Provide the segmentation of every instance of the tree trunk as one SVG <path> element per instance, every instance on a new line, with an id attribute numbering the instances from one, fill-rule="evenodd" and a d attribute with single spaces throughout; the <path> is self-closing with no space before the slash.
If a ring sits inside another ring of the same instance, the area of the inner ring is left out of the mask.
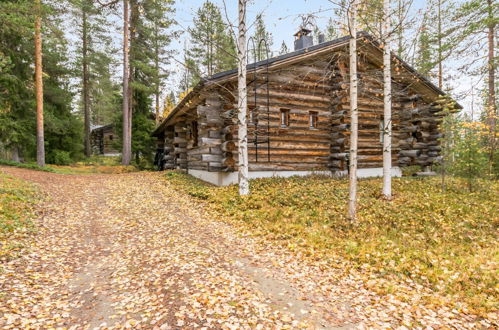
<path id="1" fill-rule="evenodd" d="M 130 117 L 129 94 L 129 8 L 128 10 L 129 5 L 128 0 L 123 0 L 123 6 L 124 14 L 123 21 L 124 25 L 123 30 L 124 37 L 123 48 L 123 139 L 122 162 L 123 165 L 129 165 L 131 160 L 131 146 Z"/>
<path id="2" fill-rule="evenodd" d="M 239 178 L 239 195 L 247 195 L 250 193 L 248 179 L 248 159 L 247 136 L 247 124 L 246 120 L 247 108 L 246 54 L 246 0 L 238 0 L 239 19 L 238 48 L 238 118 L 238 145 L 239 167 L 238 180 Z"/>
<path id="3" fill-rule="evenodd" d="M 20 162 L 21 159 L 20 158 L 19 149 L 17 145 L 14 145 L 11 150 L 12 150 L 12 158 L 11 156 L 12 161 L 16 162 Z"/>
<path id="4" fill-rule="evenodd" d="M 405 7 L 402 0 L 398 0 L 398 46 L 397 53 L 400 58 L 402 58 L 403 54 L 403 46 L 404 30 L 402 22 L 403 21 L 404 11 Z"/>
<path id="5" fill-rule="evenodd" d="M 487 123 L 489 127 L 490 144 L 489 165 L 490 163 L 489 170 L 491 173 L 494 160 L 496 127 L 496 118 L 497 112 L 496 105 L 495 82 L 495 69 L 496 69 L 494 56 L 495 38 L 495 25 L 493 13 L 493 5 L 492 0 L 488 0 L 487 4 L 488 8 L 489 20 L 490 21 L 488 29 L 488 104 Z"/>
<path id="6" fill-rule="evenodd" d="M 348 212 L 349 218 L 352 223 L 356 222 L 357 187 L 357 155 L 358 133 L 358 106 L 357 102 L 358 94 L 357 59 L 357 12 L 358 0 L 353 0 L 350 13 L 350 24 L 351 36 L 349 48 L 350 54 L 350 97 L 351 119 L 350 153 L 349 158 L 350 163 L 349 176 L 349 199 Z"/>
<path id="7" fill-rule="evenodd" d="M 82 6 L 82 54 L 83 76 L 83 96 L 84 118 L 84 150 L 86 158 L 91 156 L 90 131 L 90 120 L 89 83 L 88 60 L 88 41 L 87 32 L 88 34 L 87 15 L 85 5 L 84 3 Z"/>
<path id="8" fill-rule="evenodd" d="M 383 58 L 384 66 L 384 106 L 383 129 L 383 195 L 390 200 L 391 197 L 391 168 L 392 162 L 391 147 L 392 123 L 391 125 L 392 102 L 391 77 L 391 31 L 390 0 L 384 0 L 384 20 L 383 18 L 384 54 Z"/>
<path id="9" fill-rule="evenodd" d="M 438 33 L 437 39 L 438 37 L 438 86 L 441 90 L 443 87 L 443 70 L 442 41 L 442 25 L 441 8 L 441 4 L 442 0 L 438 0 L 438 21 L 437 25 Z"/>
<path id="10" fill-rule="evenodd" d="M 43 87 L 42 54 L 41 18 L 41 4 L 40 0 L 35 0 L 36 9 L 35 26 L 35 80 L 36 98 L 37 120 L 37 164 L 40 166 L 45 166 L 44 130 L 43 98 Z"/>
<path id="11" fill-rule="evenodd" d="M 155 90 L 155 110 L 156 114 L 155 119 L 156 125 L 158 125 L 160 121 L 160 72 L 159 74 L 160 66 L 159 68 L 160 57 L 159 59 L 160 54 L 158 38 L 158 23 L 155 19 L 154 33 L 155 41 L 155 76 L 156 80 L 155 85 L 156 83 Z"/>

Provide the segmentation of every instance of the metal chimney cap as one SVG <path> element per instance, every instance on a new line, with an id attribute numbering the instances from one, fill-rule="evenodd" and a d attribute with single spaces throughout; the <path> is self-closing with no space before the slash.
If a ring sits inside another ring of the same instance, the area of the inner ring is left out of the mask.
<path id="1" fill-rule="evenodd" d="M 303 36 L 305 36 L 311 33 L 312 31 L 312 30 L 301 27 L 299 31 L 294 34 L 295 37 L 299 38 Z"/>

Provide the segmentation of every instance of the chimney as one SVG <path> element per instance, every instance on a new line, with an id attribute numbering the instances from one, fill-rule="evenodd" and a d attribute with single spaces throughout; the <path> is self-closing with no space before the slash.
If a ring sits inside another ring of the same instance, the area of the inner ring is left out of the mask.
<path id="1" fill-rule="evenodd" d="M 294 34 L 295 38 L 294 45 L 294 49 L 295 51 L 299 50 L 313 46 L 313 38 L 310 34 L 312 31 L 308 29 L 302 27 L 298 32 Z"/>
<path id="2" fill-rule="evenodd" d="M 325 35 L 322 33 L 321 32 L 318 36 L 318 43 L 320 44 L 324 42 L 325 42 Z"/>

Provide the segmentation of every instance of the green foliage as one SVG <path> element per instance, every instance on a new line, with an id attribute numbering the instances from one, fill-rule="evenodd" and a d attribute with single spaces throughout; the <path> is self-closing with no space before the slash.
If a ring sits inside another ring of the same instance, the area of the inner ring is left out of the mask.
<path id="1" fill-rule="evenodd" d="M 325 35 L 326 41 L 331 41 L 340 37 L 340 33 L 339 28 L 337 22 L 336 24 L 332 18 L 329 18 L 325 31 Z"/>
<path id="2" fill-rule="evenodd" d="M 447 103 L 449 99 L 443 98 L 438 101 L 443 105 L 442 113 L 446 114 L 441 125 L 441 129 L 444 135 L 441 141 L 443 161 L 442 167 L 440 170 L 459 177 L 466 178 L 468 188 L 471 192 L 475 187 L 476 183 L 480 183 L 479 178 L 490 178 L 497 177 L 498 173 L 490 172 L 489 166 L 488 155 L 487 126 L 480 122 L 471 121 L 471 119 L 459 114 L 453 113 L 453 105 Z"/>
<path id="3" fill-rule="evenodd" d="M 283 55 L 289 53 L 289 50 L 284 40 L 281 45 L 280 52 L 279 50 L 279 55 Z"/>
<path id="4" fill-rule="evenodd" d="M 29 169 L 47 172 L 55 172 L 52 168 L 45 166 L 47 167 L 41 167 L 39 166 L 35 163 L 21 163 L 13 161 L 0 159 L 0 165 L 12 166 L 16 167 Z"/>
<path id="5" fill-rule="evenodd" d="M 0 141 L 8 150 L 18 149 L 23 158 L 28 160 L 34 158 L 36 146 L 35 141 L 36 125 L 33 71 L 34 55 L 34 29 L 33 2 L 26 0 L 20 1 L 0 1 Z M 53 6 L 46 4 L 44 8 L 44 28 L 43 32 L 44 96 L 45 132 L 46 150 L 50 159 L 50 153 L 56 150 L 68 151 L 75 158 L 79 158 L 81 154 L 81 122 L 71 111 L 72 95 L 70 91 L 70 80 L 73 72 L 67 68 L 67 44 L 63 37 L 63 33 L 57 27 L 61 25 Z"/>
<path id="6" fill-rule="evenodd" d="M 272 34 L 266 30 L 265 24 L 262 15 L 258 15 L 256 19 L 255 25 L 255 31 L 253 37 L 255 49 L 252 44 L 248 47 L 251 47 L 252 56 L 249 60 L 249 62 L 253 62 L 255 57 L 257 61 L 261 61 L 272 57 L 272 51 L 273 41 Z M 266 44 L 268 48 L 268 55 L 267 51 Z"/>
<path id="7" fill-rule="evenodd" d="M 187 58 L 186 65 L 189 71 L 191 80 L 188 87 L 191 87 L 197 83 L 203 75 L 209 76 L 215 73 L 235 68 L 237 64 L 236 47 L 234 38 L 227 27 L 223 20 L 220 8 L 210 1 L 206 1 L 198 10 L 193 20 L 193 28 L 189 28 L 190 40 L 191 45 L 187 52 Z"/>
<path id="8" fill-rule="evenodd" d="M 393 291 L 384 284 L 388 279 L 400 295 L 408 293 L 403 289 L 405 281 L 410 279 L 430 287 L 443 298 L 439 301 L 425 301 L 434 304 L 450 304 L 457 308 L 465 306 L 480 313 L 495 310 L 497 306 L 495 287 L 496 283 L 496 273 L 493 262 L 499 252 L 496 242 L 498 220 L 497 215 L 499 188 L 498 182 L 489 182 L 489 189 L 469 193 L 460 187 L 466 183 L 461 179 L 449 178 L 447 193 L 441 191 L 439 178 L 402 178 L 393 180 L 393 189 L 396 193 L 392 201 L 384 200 L 380 194 L 382 183 L 380 179 L 360 180 L 359 188 L 358 226 L 351 226 L 346 216 L 346 203 L 348 196 L 348 181 L 322 177 L 296 177 L 288 179 L 275 178 L 251 180 L 251 196 L 239 197 L 237 186 L 215 187 L 178 172 L 169 172 L 166 176 L 167 180 L 192 196 L 206 202 L 213 211 L 223 215 L 227 220 L 242 226 L 255 234 L 262 235 L 310 257 L 337 263 L 339 256 L 348 262 L 339 266 L 348 273 L 349 267 L 369 272 L 369 278 L 378 280 L 373 288 L 381 293 L 387 293 Z M 476 212 L 478 204 L 481 212 Z"/>
<path id="9" fill-rule="evenodd" d="M 57 165 L 68 165 L 72 163 L 72 160 L 69 153 L 70 152 L 58 150 L 53 150 L 49 155 L 48 162 Z"/>
<path id="10" fill-rule="evenodd" d="M 101 9 L 93 1 L 79 0 L 68 0 L 72 5 L 72 16 L 76 29 L 75 34 L 79 39 L 77 43 L 77 50 L 74 65 L 74 74 L 79 79 L 78 84 L 79 90 L 83 92 L 83 62 L 87 61 L 89 76 L 88 82 L 89 100 L 89 105 L 91 117 L 91 123 L 95 125 L 105 125 L 111 123 L 119 110 L 120 94 L 120 85 L 115 83 L 112 78 L 112 66 L 117 64 L 110 54 L 116 53 L 117 49 L 113 47 L 112 42 L 108 28 L 109 22 L 106 18 L 106 11 Z M 78 100 L 79 112 L 83 117 L 83 93 L 80 93 Z M 86 34 L 87 52 L 85 60 L 83 55 L 83 41 L 84 29 Z"/>
<path id="11" fill-rule="evenodd" d="M 6 261 L 19 256 L 26 246 L 26 240 L 34 231 L 34 226 L 32 222 L 34 215 L 32 206 L 36 200 L 36 192 L 31 185 L 0 172 L 0 262 Z"/>

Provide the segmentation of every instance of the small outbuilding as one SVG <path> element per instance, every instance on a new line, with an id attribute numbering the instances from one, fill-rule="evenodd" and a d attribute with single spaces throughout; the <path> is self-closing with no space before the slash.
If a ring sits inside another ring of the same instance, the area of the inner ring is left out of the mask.
<path id="1" fill-rule="evenodd" d="M 109 125 L 98 126 L 92 127 L 91 136 L 91 140 L 92 150 L 93 154 L 97 155 L 112 156 L 117 156 L 121 153 L 114 147 L 116 135 L 114 131 L 114 124 L 107 124 Z"/>

